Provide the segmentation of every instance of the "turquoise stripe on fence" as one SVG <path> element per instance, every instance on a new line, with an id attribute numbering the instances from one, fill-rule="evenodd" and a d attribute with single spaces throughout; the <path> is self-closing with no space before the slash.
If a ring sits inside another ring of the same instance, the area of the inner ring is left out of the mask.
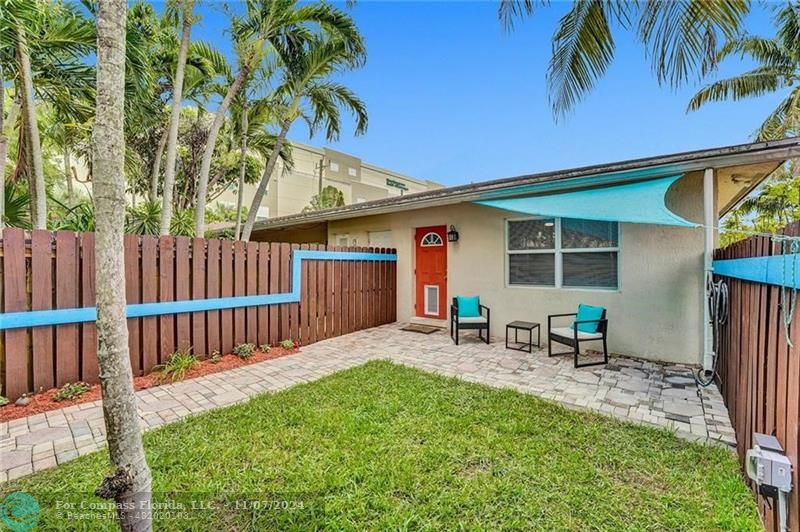
<path id="1" fill-rule="evenodd" d="M 718 260 L 713 261 L 713 272 L 717 275 L 790 288 L 800 288 L 800 254 L 788 254 L 771 256 Z"/>
<path id="2" fill-rule="evenodd" d="M 294 250 L 292 254 L 292 269 L 291 292 L 284 293 L 217 298 L 135 304 L 127 305 L 127 318 L 134 318 L 193 312 L 197 312 L 289 303 L 295 303 L 300 301 L 302 277 L 302 261 L 307 260 L 370 261 L 383 261 L 396 262 L 397 254 L 303 250 Z M 96 321 L 97 316 L 96 307 L 30 311 L 0 314 L 0 330 L 44 326 L 48 326 Z"/>

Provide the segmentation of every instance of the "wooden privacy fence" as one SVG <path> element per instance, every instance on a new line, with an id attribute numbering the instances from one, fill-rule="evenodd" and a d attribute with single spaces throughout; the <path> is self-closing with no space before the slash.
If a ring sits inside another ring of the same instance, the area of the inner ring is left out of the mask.
<path id="1" fill-rule="evenodd" d="M 131 364 L 135 375 L 146 374 L 176 351 L 189 349 L 200 358 L 215 352 L 230 353 L 237 343 L 275 344 L 287 338 L 305 344 L 396 320 L 396 264 L 393 250 L 190 238 L 125 235 L 125 282 L 129 314 L 128 324 Z M 92 383 L 98 381 L 94 316 L 95 292 L 94 233 L 4 230 L 0 242 L 0 320 L 0 336 L 0 376 L 4 395 L 12 399 L 26 393 L 81 380 Z M 226 302 L 236 307 L 184 312 L 165 308 L 200 304 L 208 308 Z M 270 296 L 256 298 L 270 303 L 253 305 L 243 296 Z M 24 326 L 37 318 L 56 325 Z"/>
<path id="2" fill-rule="evenodd" d="M 800 530 L 800 506 L 798 478 L 798 427 L 800 423 L 800 306 L 789 325 L 793 347 L 789 346 L 785 337 L 781 304 L 781 291 L 785 291 L 786 303 L 791 303 L 791 290 L 779 285 L 796 283 L 792 269 L 798 258 L 793 256 L 770 259 L 733 260 L 783 255 L 782 245 L 765 236 L 754 236 L 715 252 L 715 271 L 731 271 L 730 275 L 716 277 L 726 281 L 729 289 L 729 319 L 722 328 L 718 351 L 718 380 L 737 436 L 737 450 L 740 460 L 744 462 L 745 453 L 752 445 L 752 432 L 775 434 L 793 465 L 793 488 L 789 505 L 791 530 Z M 778 530 L 777 502 L 772 509 L 759 495 L 759 507 L 768 530 Z M 771 281 L 763 282 L 742 279 L 746 271 L 757 274 L 749 277 L 767 279 L 765 265 L 772 260 Z M 784 229 L 784 235 L 800 236 L 800 224 L 794 223 Z M 800 269 L 795 274 L 800 279 Z"/>

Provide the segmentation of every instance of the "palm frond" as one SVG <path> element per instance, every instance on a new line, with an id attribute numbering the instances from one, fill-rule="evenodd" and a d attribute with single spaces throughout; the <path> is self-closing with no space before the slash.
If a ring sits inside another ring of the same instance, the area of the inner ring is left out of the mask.
<path id="1" fill-rule="evenodd" d="M 615 45 L 611 31 L 608 4 L 602 0 L 585 0 L 575 3 L 571 10 L 562 17 L 553 39 L 553 52 L 547 74 L 551 104 L 556 116 L 563 115 L 576 105 L 594 86 L 596 82 L 607 70 L 613 58 Z"/>
<path id="2" fill-rule="evenodd" d="M 313 129 L 323 124 L 326 129 L 326 139 L 333 142 L 339 138 L 341 126 L 340 109 L 348 110 L 355 121 L 355 135 L 361 135 L 365 133 L 368 126 L 368 117 L 365 103 L 353 92 L 343 85 L 333 82 L 318 83 L 310 89 L 308 96 L 314 111 Z"/>
<path id="3" fill-rule="evenodd" d="M 698 109 L 703 105 L 711 101 L 738 100 L 745 98 L 760 96 L 777 90 L 787 85 L 784 76 L 785 72 L 771 67 L 759 67 L 749 72 L 732 78 L 719 80 L 707 86 L 696 93 L 688 104 L 688 111 L 693 111 Z"/>
<path id="4" fill-rule="evenodd" d="M 20 182 L 11 182 L 7 181 L 5 185 L 4 196 L 5 206 L 3 220 L 7 226 L 27 229 L 31 229 L 30 210 L 30 195 Z"/>
<path id="5" fill-rule="evenodd" d="M 277 142 L 277 135 L 262 129 L 252 134 L 249 139 L 247 146 L 265 160 L 269 157 Z M 294 166 L 294 162 L 292 154 L 292 144 L 288 141 L 284 141 L 279 154 L 279 159 L 283 162 L 284 170 L 291 170 Z"/>
<path id="6" fill-rule="evenodd" d="M 362 65 L 366 58 L 366 49 L 363 37 L 353 19 L 348 13 L 329 4 L 322 2 L 314 4 L 305 4 L 293 11 L 293 18 L 296 26 L 311 23 L 319 25 L 327 37 L 341 40 L 343 45 L 347 48 L 349 54 L 353 57 L 356 64 Z"/>
<path id="7" fill-rule="evenodd" d="M 646 46 L 658 81 L 676 87 L 691 79 L 699 79 L 716 67 L 716 47 L 721 38 L 731 39 L 736 36 L 750 7 L 750 0 L 687 0 L 683 1 L 663 0 L 650 0 L 643 5 L 639 26 L 639 37 Z"/>
<path id="8" fill-rule="evenodd" d="M 788 50 L 792 50 L 797 54 L 800 47 L 800 5 L 796 2 L 786 2 L 777 14 L 775 22 L 778 28 L 777 36 L 777 40 L 782 43 L 783 47 Z"/>
<path id="9" fill-rule="evenodd" d="M 513 30 L 515 21 L 519 19 L 533 14 L 537 5 L 545 6 L 550 4 L 547 0 L 500 0 L 497 14 L 500 21 L 504 28 L 508 31 Z"/>
<path id="10" fill-rule="evenodd" d="M 774 109 L 761 125 L 756 133 L 756 138 L 760 141 L 781 139 L 790 136 L 795 136 L 800 134 L 800 87 L 797 87 Z"/>
<path id="11" fill-rule="evenodd" d="M 792 68 L 793 64 L 793 59 L 790 52 L 781 46 L 777 40 L 753 36 L 744 36 L 729 40 L 721 47 L 717 53 L 716 61 L 720 62 L 725 59 L 734 54 L 738 54 L 742 57 L 748 56 L 764 66 L 771 66 L 777 68 Z"/>
<path id="12" fill-rule="evenodd" d="M 189 53 L 187 60 L 187 64 L 197 68 L 203 74 L 207 76 L 222 76 L 227 77 L 231 75 L 231 69 L 225 54 L 208 42 L 198 40 L 190 42 Z"/>

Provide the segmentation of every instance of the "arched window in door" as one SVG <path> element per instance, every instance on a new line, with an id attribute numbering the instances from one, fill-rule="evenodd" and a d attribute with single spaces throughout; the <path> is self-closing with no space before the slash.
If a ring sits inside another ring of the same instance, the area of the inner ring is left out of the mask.
<path id="1" fill-rule="evenodd" d="M 422 238 L 420 244 L 421 247 L 437 247 L 443 245 L 443 240 L 441 236 L 437 233 L 433 232 L 427 232 Z"/>

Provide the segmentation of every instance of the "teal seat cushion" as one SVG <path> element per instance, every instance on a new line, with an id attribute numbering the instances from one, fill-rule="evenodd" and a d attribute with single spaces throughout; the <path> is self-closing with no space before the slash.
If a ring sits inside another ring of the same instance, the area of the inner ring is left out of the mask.
<path id="1" fill-rule="evenodd" d="M 461 317 L 480 317 L 480 300 L 479 296 L 457 296 L 458 316 Z"/>
<path id="2" fill-rule="evenodd" d="M 603 316 L 605 309 L 601 307 L 579 304 L 576 318 L 576 322 L 587 320 L 600 320 Z M 577 330 L 582 332 L 591 333 L 597 333 L 600 323 L 598 322 L 591 322 L 589 323 L 577 323 Z"/>

